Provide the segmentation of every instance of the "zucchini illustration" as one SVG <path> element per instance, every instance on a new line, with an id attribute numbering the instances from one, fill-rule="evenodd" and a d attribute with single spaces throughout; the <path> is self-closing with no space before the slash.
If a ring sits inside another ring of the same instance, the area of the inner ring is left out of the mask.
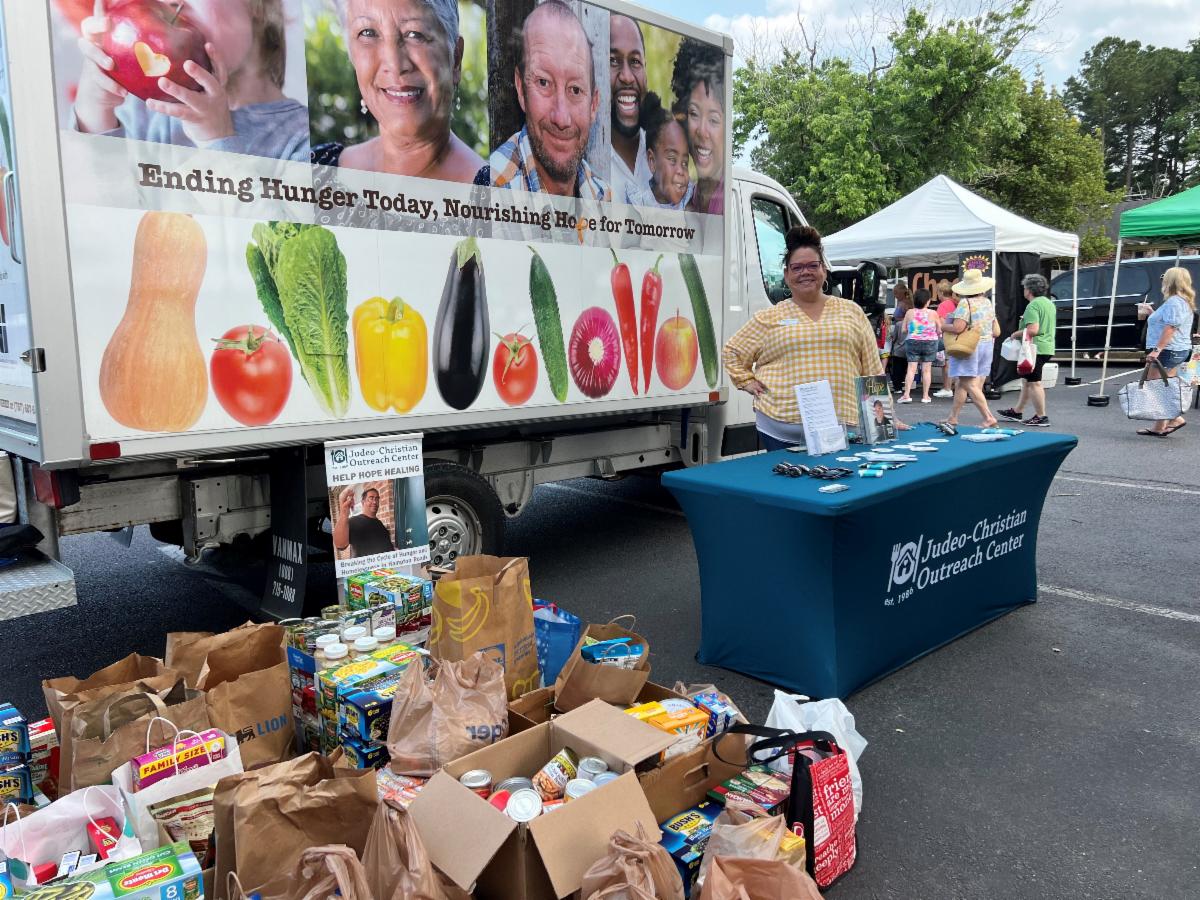
<path id="1" fill-rule="evenodd" d="M 720 363 L 710 309 L 704 285 L 696 262 L 691 253 L 683 253 L 679 255 L 680 268 L 690 297 L 706 382 L 711 389 L 716 386 Z"/>
<path id="2" fill-rule="evenodd" d="M 533 255 L 530 268 L 530 294 L 536 329 L 544 364 L 554 396 L 561 402 L 566 402 L 568 387 L 566 354 L 556 291 L 548 269 L 535 248 L 529 247 Z"/>

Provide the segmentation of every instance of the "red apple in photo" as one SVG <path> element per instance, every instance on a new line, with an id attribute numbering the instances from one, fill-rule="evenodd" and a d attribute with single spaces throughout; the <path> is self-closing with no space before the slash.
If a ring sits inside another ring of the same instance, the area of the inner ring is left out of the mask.
<path id="1" fill-rule="evenodd" d="M 55 5 L 63 17 L 76 31 L 80 31 L 82 20 L 94 14 L 94 0 L 56 0 Z"/>
<path id="2" fill-rule="evenodd" d="M 199 85 L 182 68 L 189 58 L 210 72 L 212 67 L 204 47 L 206 40 L 183 3 L 154 0 L 120 0 L 107 6 L 105 13 L 109 21 L 109 29 L 103 36 L 100 47 L 114 60 L 115 68 L 109 73 L 116 82 L 142 100 L 155 99 L 175 103 L 174 98 L 158 89 L 158 78 L 163 77 L 191 90 L 199 90 Z"/>
<path id="3" fill-rule="evenodd" d="M 698 359 L 698 342 L 696 332 L 692 323 L 677 312 L 675 316 L 665 321 L 659 329 L 655 346 L 655 362 L 658 375 L 665 386 L 672 390 L 678 390 L 686 386 L 692 379 L 696 371 Z"/>

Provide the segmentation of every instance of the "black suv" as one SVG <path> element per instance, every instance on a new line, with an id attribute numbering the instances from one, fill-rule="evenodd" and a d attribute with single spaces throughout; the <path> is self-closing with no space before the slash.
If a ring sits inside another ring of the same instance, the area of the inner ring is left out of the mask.
<path id="1" fill-rule="evenodd" d="M 1164 272 L 1175 265 L 1175 255 L 1159 257 L 1124 260 L 1120 267 L 1119 282 L 1114 311 L 1111 344 L 1113 350 L 1144 350 L 1145 322 L 1138 319 L 1137 304 L 1148 300 L 1156 309 L 1162 302 L 1161 279 Z M 1114 263 L 1100 265 L 1080 267 L 1078 274 L 1079 299 L 1077 329 L 1077 350 L 1081 352 L 1103 351 L 1112 285 Z M 1056 343 L 1058 356 L 1070 354 L 1073 292 L 1073 273 L 1069 271 L 1056 276 L 1051 282 L 1051 295 L 1057 308 L 1057 324 Z M 1190 256 L 1181 258 L 1179 265 L 1190 271 L 1194 282 L 1200 283 L 1200 256 Z"/>

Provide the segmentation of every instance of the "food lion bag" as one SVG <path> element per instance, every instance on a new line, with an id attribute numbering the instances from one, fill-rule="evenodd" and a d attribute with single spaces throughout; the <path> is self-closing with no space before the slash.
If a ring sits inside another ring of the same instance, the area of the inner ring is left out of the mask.
<path id="1" fill-rule="evenodd" d="M 459 557 L 454 572 L 441 577 L 436 583 L 429 645 L 432 655 L 439 660 L 459 662 L 480 651 L 503 666 L 508 699 L 515 699 L 539 687 L 540 679 L 536 650 L 533 605 L 527 557 L 504 558 L 479 555 Z"/>

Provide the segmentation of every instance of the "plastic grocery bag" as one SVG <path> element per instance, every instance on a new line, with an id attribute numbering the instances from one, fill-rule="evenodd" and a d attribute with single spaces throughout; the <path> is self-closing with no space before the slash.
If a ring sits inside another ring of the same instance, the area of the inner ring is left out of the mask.
<path id="1" fill-rule="evenodd" d="M 611 836 L 607 853 L 593 864 L 583 875 L 580 894 L 583 900 L 670 900 L 683 900 L 684 894 L 682 879 L 674 862 L 667 850 L 660 843 L 647 841 L 639 824 L 638 837 L 619 829 Z"/>
<path id="2" fill-rule="evenodd" d="M 404 808 L 383 801 L 379 804 L 363 852 L 362 861 L 369 887 L 375 900 L 408 900 L 413 897 L 422 900 L 470 900 L 470 895 L 440 876 L 432 864 L 415 825 Z"/>
<path id="3" fill-rule="evenodd" d="M 1013 362 L 1017 362 L 1020 356 L 1022 343 L 1021 338 L 1014 337 L 1010 337 L 1001 343 L 1000 353 L 1003 359 Z"/>
<path id="4" fill-rule="evenodd" d="M 711 869 L 697 900 L 820 900 L 821 895 L 814 881 L 803 871 L 778 860 L 748 859 L 718 856 L 713 861 Z"/>
<path id="5" fill-rule="evenodd" d="M 804 871 L 806 864 L 805 844 L 803 839 L 789 831 L 784 815 L 758 816 L 728 806 L 714 820 L 705 850 L 697 883 L 703 882 L 716 856 L 774 860 L 779 859 Z"/>
<path id="6" fill-rule="evenodd" d="M 0 859 L 6 859 L 14 881 L 33 887 L 32 866 L 61 859 L 66 852 L 92 847 L 87 828 L 102 819 L 111 818 L 117 822 L 121 830 L 115 846 L 109 848 L 107 861 L 127 860 L 142 853 L 142 847 L 133 832 L 117 789 L 111 786 L 93 786 L 66 795 L 27 817 L 18 815 L 10 822 L 9 811 L 15 807 L 6 807 L 0 834 Z"/>
<path id="7" fill-rule="evenodd" d="M 819 701 L 809 701 L 802 695 L 793 695 L 776 689 L 773 704 L 766 720 L 766 726 L 799 732 L 824 731 L 833 734 L 839 746 L 847 750 L 855 804 L 855 822 L 861 813 L 863 798 L 862 779 L 856 762 L 867 745 L 867 741 L 856 731 L 854 718 L 840 699 L 832 698 Z M 791 768 L 788 757 L 784 756 L 770 763 L 771 767 L 785 774 L 790 774 Z"/>
<path id="8" fill-rule="evenodd" d="M 442 661 L 432 682 L 428 681 L 421 665 L 413 664 L 404 672 L 393 697 L 387 744 L 391 756 L 390 769 L 399 774 L 428 777 L 455 759 L 496 742 L 508 734 L 508 713 L 504 671 L 498 662 L 478 652 L 460 662 Z"/>
<path id="9" fill-rule="evenodd" d="M 533 613 L 538 660 L 544 686 L 552 686 L 580 638 L 584 624 L 578 617 L 554 604 L 535 599 Z"/>
<path id="10" fill-rule="evenodd" d="M 225 745 L 225 756 L 214 761 L 206 748 L 204 753 L 210 760 L 208 764 L 194 769 L 178 772 L 136 791 L 133 786 L 133 765 L 129 760 L 111 772 L 113 784 L 118 788 L 130 814 L 133 830 L 144 846 L 151 847 L 157 843 L 158 824 L 150 811 L 151 805 L 202 789 L 215 786 L 222 777 L 243 773 L 243 765 L 239 745 L 233 736 L 221 732 Z M 151 730 L 155 723 L 166 720 L 153 719 L 148 725 L 145 736 L 145 753 L 151 750 Z M 195 735 L 197 732 L 175 728 L 174 743 L 184 736 Z M 175 727 L 168 720 L 166 726 Z"/>
<path id="11" fill-rule="evenodd" d="M 227 877 L 226 895 L 234 900 L 248 900 L 251 896 L 259 900 L 324 900 L 335 897 L 345 900 L 376 900 L 367 881 L 364 868 L 351 848 L 344 845 L 326 845 L 307 849 L 302 852 L 293 872 L 279 876 L 247 893 L 237 875 L 231 872 Z M 377 900 L 388 900 L 382 896 Z"/>

